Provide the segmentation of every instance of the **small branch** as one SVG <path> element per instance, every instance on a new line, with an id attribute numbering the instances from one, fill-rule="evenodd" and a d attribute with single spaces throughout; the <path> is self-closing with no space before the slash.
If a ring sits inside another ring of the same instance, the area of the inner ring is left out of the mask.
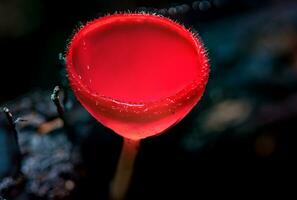
<path id="1" fill-rule="evenodd" d="M 13 116 L 9 109 L 6 106 L 5 108 L 4 106 L 3 111 L 6 117 L 8 122 L 8 126 L 9 130 L 13 133 L 13 136 L 14 140 L 16 149 L 15 150 L 15 155 L 14 153 L 15 158 L 14 162 L 15 162 L 17 169 L 17 173 L 15 174 L 19 174 L 21 169 L 21 164 L 22 156 L 19 143 L 17 130 L 16 129 L 16 122 L 20 120 L 17 119 L 16 121 L 13 120 Z"/>
<path id="2" fill-rule="evenodd" d="M 60 101 L 60 97 L 59 95 L 60 91 L 60 87 L 58 86 L 56 86 L 53 91 L 52 96 L 51 94 L 51 99 L 55 105 L 57 110 L 57 112 L 59 116 L 63 121 L 65 130 L 66 130 L 67 135 L 70 141 L 75 142 L 74 131 L 68 124 L 65 118 L 64 111 L 63 107 Z"/>
<path id="3" fill-rule="evenodd" d="M 18 136 L 15 124 L 16 124 L 13 119 L 12 113 L 10 111 L 7 107 L 4 107 L 3 109 L 3 113 L 4 112 L 7 119 L 9 128 L 13 133 L 14 139 L 17 145 L 18 150 L 20 150 L 20 148 L 18 140 Z"/>
<path id="4" fill-rule="evenodd" d="M 53 91 L 52 96 L 51 94 L 51 99 L 54 103 L 56 107 L 57 111 L 59 115 L 63 120 L 64 116 L 64 110 L 61 104 L 59 95 L 60 91 L 60 87 L 58 86 L 56 86 Z"/>
<path id="5" fill-rule="evenodd" d="M 8 108 L 6 106 L 5 108 L 4 106 L 3 111 L 8 121 L 8 124 L 10 129 L 14 129 L 15 131 L 15 123 L 14 123 L 12 114 Z"/>

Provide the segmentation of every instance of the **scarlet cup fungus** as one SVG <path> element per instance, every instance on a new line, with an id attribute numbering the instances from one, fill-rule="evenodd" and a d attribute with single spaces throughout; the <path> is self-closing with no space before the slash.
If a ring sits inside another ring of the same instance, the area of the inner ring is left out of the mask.
<path id="1" fill-rule="evenodd" d="M 74 93 L 83 106 L 100 122 L 125 138 L 122 157 L 131 157 L 124 159 L 133 164 L 136 150 L 140 139 L 160 134 L 181 120 L 199 101 L 204 91 L 208 79 L 209 69 L 208 60 L 202 42 L 193 34 L 182 26 L 164 17 L 148 14 L 127 14 L 115 14 L 100 18 L 88 23 L 75 34 L 69 46 L 66 59 L 69 78 Z M 121 157 L 117 173 L 122 173 L 120 167 L 126 163 Z M 114 182 L 116 182 L 121 175 L 116 175 Z M 130 151 L 127 156 L 124 152 Z"/>

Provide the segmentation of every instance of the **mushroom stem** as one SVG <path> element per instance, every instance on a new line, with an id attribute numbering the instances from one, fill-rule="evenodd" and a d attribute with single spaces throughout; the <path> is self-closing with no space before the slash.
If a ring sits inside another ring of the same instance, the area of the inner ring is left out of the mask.
<path id="1" fill-rule="evenodd" d="M 110 195 L 110 200 L 124 200 L 129 187 L 133 171 L 134 164 L 139 148 L 140 140 L 132 140 L 125 138 L 124 139 L 124 140 L 121 154 L 119 160 L 114 178 L 111 184 Z"/>

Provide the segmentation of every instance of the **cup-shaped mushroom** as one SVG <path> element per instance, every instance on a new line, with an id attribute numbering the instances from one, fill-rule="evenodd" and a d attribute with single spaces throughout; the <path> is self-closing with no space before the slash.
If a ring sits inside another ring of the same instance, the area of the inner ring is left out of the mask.
<path id="1" fill-rule="evenodd" d="M 89 112 L 93 116 L 104 125 L 110 128 L 123 137 L 136 140 L 162 133 L 167 129 L 181 120 L 197 103 L 203 94 L 208 79 L 209 69 L 208 59 L 201 41 L 184 27 L 164 17 L 147 14 L 116 14 L 97 19 L 85 25 L 75 34 L 68 48 L 66 61 L 69 80 L 76 96 L 81 103 Z"/>

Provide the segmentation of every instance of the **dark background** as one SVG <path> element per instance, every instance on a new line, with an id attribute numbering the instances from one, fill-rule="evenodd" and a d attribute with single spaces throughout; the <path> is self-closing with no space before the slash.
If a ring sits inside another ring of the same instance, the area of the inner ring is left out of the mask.
<path id="1" fill-rule="evenodd" d="M 254 199 L 260 194 L 269 195 L 280 193 L 284 195 L 296 191 L 296 167 L 295 162 L 296 158 L 297 110 L 297 2 L 288 0 L 263 0 L 259 1 L 239 0 L 219 0 L 203 1 L 138 0 L 96 0 L 74 1 L 48 0 L 0 0 L 0 88 L 1 92 L 0 99 L 1 104 L 13 101 L 20 96 L 36 90 L 49 91 L 61 80 L 61 66 L 57 55 L 65 52 L 69 38 L 80 25 L 99 16 L 116 11 L 135 10 L 139 9 L 154 12 L 164 8 L 167 9 L 167 16 L 198 32 L 208 51 L 211 67 L 210 79 L 203 99 L 190 115 L 166 134 L 143 141 L 129 195 L 130 199 L 200 199 L 204 195 L 208 196 L 235 197 L 239 199 L 250 194 Z M 90 175 L 81 184 L 81 189 L 76 190 L 75 197 L 89 199 L 102 197 L 108 186 L 107 182 L 113 172 L 116 160 L 120 147 L 121 139 L 92 120 L 89 126 L 93 130 L 82 144 L 91 148 L 82 148 L 86 167 Z M 177 7 L 184 3 L 191 8 L 186 12 L 178 11 Z"/>

